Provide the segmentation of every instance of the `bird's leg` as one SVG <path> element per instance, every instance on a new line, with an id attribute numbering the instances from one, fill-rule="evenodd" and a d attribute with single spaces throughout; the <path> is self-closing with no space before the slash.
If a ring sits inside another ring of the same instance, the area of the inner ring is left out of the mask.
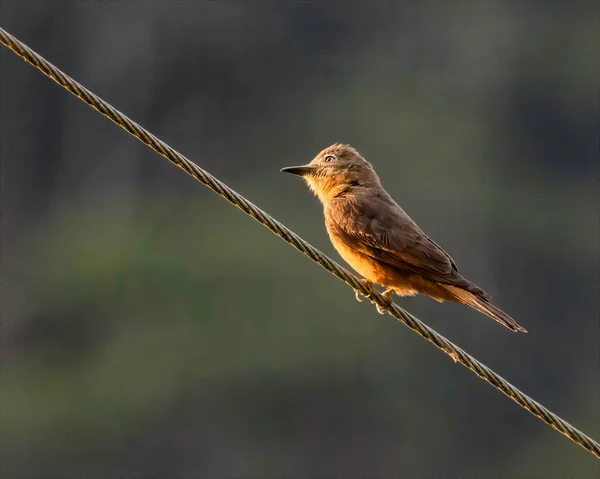
<path id="1" fill-rule="evenodd" d="M 359 280 L 367 289 L 371 288 L 372 290 L 372 283 L 370 280 L 363 278 L 359 279 Z M 358 302 L 362 302 L 362 300 L 360 297 L 361 293 L 362 294 L 359 290 L 355 290 L 355 295 Z M 368 298 L 369 296 L 367 295 L 366 297 Z"/>
<path id="2" fill-rule="evenodd" d="M 395 291 L 391 288 L 387 288 L 382 294 L 388 304 L 388 306 L 392 304 L 393 302 L 391 298 L 391 296 L 394 292 Z"/>
<path id="3" fill-rule="evenodd" d="M 395 291 L 391 288 L 387 288 L 382 294 L 386 302 L 388 308 L 392 303 L 391 296 L 394 292 Z M 377 310 L 381 315 L 385 314 L 385 311 L 379 304 L 375 303 Z"/>
<path id="4" fill-rule="evenodd" d="M 392 288 L 387 288 L 382 294 L 387 304 L 386 307 L 388 307 L 392 304 L 391 295 L 394 291 Z M 372 294 L 368 294 L 364 296 L 366 296 L 376 307 L 379 314 L 385 314 L 385 310 L 377 303 L 373 299 Z M 372 285 L 373 285 L 372 281 L 362 277 L 359 281 L 368 289 L 373 289 Z M 362 294 L 359 290 L 355 290 L 355 295 L 358 302 L 362 302 L 360 295 Z"/>

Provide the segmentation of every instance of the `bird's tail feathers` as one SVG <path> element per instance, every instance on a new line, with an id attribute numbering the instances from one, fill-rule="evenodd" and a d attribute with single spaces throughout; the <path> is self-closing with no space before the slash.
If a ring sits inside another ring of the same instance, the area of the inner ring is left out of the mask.
<path id="1" fill-rule="evenodd" d="M 511 317 L 506 313 L 488 301 L 485 297 L 479 296 L 473 293 L 457 287 L 448 285 L 444 285 L 447 290 L 460 302 L 467 305 L 493 319 L 514 332 L 522 332 L 527 333 L 527 330 L 521 326 Z"/>

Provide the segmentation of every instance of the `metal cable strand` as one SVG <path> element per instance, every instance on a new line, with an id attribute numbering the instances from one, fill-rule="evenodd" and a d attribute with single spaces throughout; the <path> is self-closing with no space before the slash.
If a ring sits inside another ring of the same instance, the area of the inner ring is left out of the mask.
<path id="1" fill-rule="evenodd" d="M 559 417 L 517 389 L 496 373 L 394 303 L 389 303 L 380 293 L 364 284 L 357 277 L 346 270 L 276 220 L 217 179 L 180 154 L 58 69 L 0 27 L 0 42 L 60 85 L 134 136 L 161 155 L 240 209 L 354 289 L 364 295 L 414 331 L 432 343 L 451 357 L 455 362 L 459 362 L 531 413 L 600 459 L 600 444 Z"/>

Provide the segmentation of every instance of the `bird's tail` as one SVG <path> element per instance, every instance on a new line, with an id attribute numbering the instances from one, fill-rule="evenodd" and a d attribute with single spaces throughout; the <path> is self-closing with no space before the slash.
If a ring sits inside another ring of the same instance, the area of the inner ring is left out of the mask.
<path id="1" fill-rule="evenodd" d="M 511 317 L 506 313 L 489 302 L 487 298 L 454 286 L 444 285 L 444 288 L 454 296 L 457 301 L 467 305 L 493 319 L 514 332 L 522 332 L 527 333 L 527 330 L 521 326 Z"/>

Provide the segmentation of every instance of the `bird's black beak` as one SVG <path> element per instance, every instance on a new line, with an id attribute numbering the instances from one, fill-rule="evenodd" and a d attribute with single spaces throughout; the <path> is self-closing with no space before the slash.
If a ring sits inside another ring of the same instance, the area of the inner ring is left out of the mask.
<path id="1" fill-rule="evenodd" d="M 312 166 L 308 165 L 305 165 L 301 166 L 295 166 L 282 168 L 280 171 L 283 172 L 290 173 L 301 177 L 309 174 L 313 172 L 315 168 Z"/>

